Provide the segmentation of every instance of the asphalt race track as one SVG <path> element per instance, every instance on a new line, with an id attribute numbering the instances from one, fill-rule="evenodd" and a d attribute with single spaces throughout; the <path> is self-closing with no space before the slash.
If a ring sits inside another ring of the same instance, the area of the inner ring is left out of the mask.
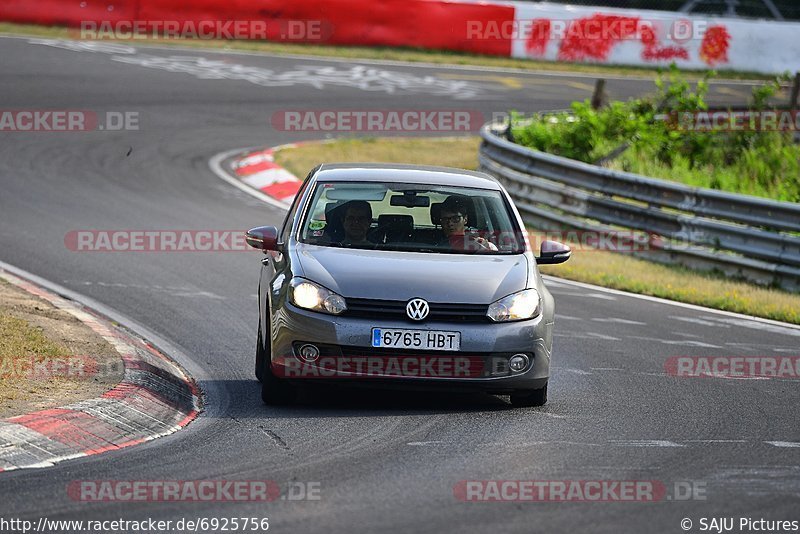
<path id="1" fill-rule="evenodd" d="M 548 280 L 557 303 L 555 352 L 548 405 L 514 411 L 503 398 L 480 395 L 312 391 L 294 408 L 266 408 L 253 375 L 259 257 L 257 252 L 137 253 L 72 252 L 63 244 L 66 232 L 84 229 L 241 229 L 282 222 L 282 212 L 223 182 L 208 169 L 208 158 L 227 150 L 324 137 L 320 132 L 284 133 L 269 125 L 273 113 L 288 109 L 469 109 L 483 112 L 556 109 L 591 95 L 592 77 L 263 56 L 203 51 L 97 46 L 82 49 L 23 38 L 1 38 L 0 43 L 0 107 L 8 109 L 52 109 L 139 112 L 139 131 L 0 132 L 0 259 L 91 298 L 142 325 L 174 346 L 205 392 L 206 412 L 185 430 L 140 446 L 44 468 L 0 473 L 0 516 L 30 519 L 179 519 L 183 517 L 269 517 L 270 532 L 681 532 L 681 519 L 727 517 L 796 521 L 800 503 L 800 434 L 797 381 L 776 379 L 742 380 L 670 377 L 663 366 L 669 356 L 795 356 L 800 354 L 800 330 Z M 275 480 L 279 485 L 318 482 L 321 499 L 264 503 L 80 502 L 68 497 L 66 486 L 76 480 L 194 480 Z M 693 484 L 705 498 L 684 501 L 537 503 L 460 502 L 453 493 L 460 480 L 653 480 L 662 482 L 672 497 L 675 484 Z M 714 84 L 709 98 L 714 104 L 739 103 L 750 91 L 744 82 Z M 617 99 L 650 91 L 651 82 L 609 78 L 606 90 Z"/>

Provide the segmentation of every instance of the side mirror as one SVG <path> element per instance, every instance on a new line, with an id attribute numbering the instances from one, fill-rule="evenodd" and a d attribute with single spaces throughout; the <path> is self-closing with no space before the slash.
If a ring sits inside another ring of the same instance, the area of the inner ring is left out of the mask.
<path id="1" fill-rule="evenodd" d="M 536 259 L 538 265 L 553 264 L 559 264 L 567 261 L 571 256 L 571 247 L 555 241 L 543 241 L 541 245 L 540 256 Z"/>
<path id="2" fill-rule="evenodd" d="M 247 244 L 256 249 L 264 251 L 275 250 L 279 250 L 278 241 L 278 229 L 274 226 L 263 226 L 259 227 L 253 228 L 246 232 L 246 240 Z"/>

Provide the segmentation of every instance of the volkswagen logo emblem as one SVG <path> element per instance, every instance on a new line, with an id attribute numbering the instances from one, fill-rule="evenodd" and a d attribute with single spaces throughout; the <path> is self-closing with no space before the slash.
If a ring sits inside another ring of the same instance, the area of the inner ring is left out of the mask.
<path id="1" fill-rule="evenodd" d="M 420 298 L 414 298 L 409 301 L 406 306 L 406 312 L 409 318 L 413 320 L 420 321 L 424 319 L 428 316 L 430 310 L 428 302 Z"/>

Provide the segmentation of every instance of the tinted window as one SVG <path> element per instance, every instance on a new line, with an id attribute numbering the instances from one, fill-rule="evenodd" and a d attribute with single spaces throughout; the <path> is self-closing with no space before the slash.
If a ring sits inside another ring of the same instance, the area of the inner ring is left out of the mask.
<path id="1" fill-rule="evenodd" d="M 431 185 L 361 182 L 318 182 L 310 202 L 310 206 L 302 225 L 300 238 L 302 242 L 326 246 L 371 249 L 401 250 L 437 253 L 517 254 L 524 251 L 524 243 L 510 208 L 500 191 Z"/>

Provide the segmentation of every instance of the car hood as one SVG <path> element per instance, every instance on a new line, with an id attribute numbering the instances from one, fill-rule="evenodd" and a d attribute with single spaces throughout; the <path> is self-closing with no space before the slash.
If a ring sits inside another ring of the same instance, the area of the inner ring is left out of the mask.
<path id="1" fill-rule="evenodd" d="M 394 300 L 407 300 L 417 296 L 432 302 L 475 304 L 488 304 L 506 295 L 525 289 L 528 277 L 529 265 L 525 255 L 510 255 L 446 254 L 347 249 L 298 244 L 294 260 L 299 262 L 301 269 L 296 269 L 295 273 L 320 284 L 346 297 Z"/>

